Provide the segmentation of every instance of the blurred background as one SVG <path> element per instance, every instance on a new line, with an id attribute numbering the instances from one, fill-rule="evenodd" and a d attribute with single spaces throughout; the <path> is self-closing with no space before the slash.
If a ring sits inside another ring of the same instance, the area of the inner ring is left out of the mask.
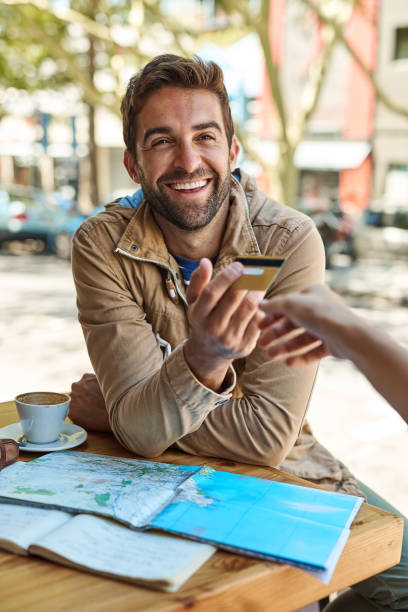
<path id="1" fill-rule="evenodd" d="M 314 219 L 324 241 L 327 259 L 327 282 L 363 315 L 408 346 L 408 3 L 404 0 L 55 0 L 0 0 L 0 307 L 0 402 L 13 398 L 17 393 L 35 390 L 69 390 L 71 382 L 91 370 L 77 316 L 69 261 L 72 235 L 82 221 L 114 198 L 136 191 L 121 163 L 124 149 L 119 107 L 128 79 L 153 56 L 167 52 L 215 60 L 223 68 L 238 137 L 241 145 L 240 166 L 256 178 L 261 188 L 276 199 L 305 212 Z M 407 426 L 349 363 L 327 358 L 322 363 L 308 416 L 318 438 L 360 478 L 408 514 L 408 461 Z"/>

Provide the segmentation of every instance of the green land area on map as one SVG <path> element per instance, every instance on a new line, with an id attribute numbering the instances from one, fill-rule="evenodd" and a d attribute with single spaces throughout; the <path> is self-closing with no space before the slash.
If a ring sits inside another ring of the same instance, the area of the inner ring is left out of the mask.
<path id="1" fill-rule="evenodd" d="M 33 461 L 25 463 L 19 462 L 2 472 L 0 479 L 0 496 L 5 500 L 65 509 L 72 512 L 86 512 L 113 518 L 131 526 L 141 528 L 147 526 L 152 518 L 173 500 L 178 491 L 178 487 L 201 468 L 173 465 L 71 451 L 45 455 Z"/>

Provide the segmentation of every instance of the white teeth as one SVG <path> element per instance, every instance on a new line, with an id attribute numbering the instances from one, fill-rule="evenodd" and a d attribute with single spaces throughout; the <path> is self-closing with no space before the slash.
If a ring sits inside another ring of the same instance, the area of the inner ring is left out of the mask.
<path id="1" fill-rule="evenodd" d="M 174 189 L 179 190 L 190 190 L 205 186 L 207 184 L 207 180 L 202 180 L 200 181 L 193 182 L 191 183 L 187 183 L 173 184 L 170 186 Z"/>

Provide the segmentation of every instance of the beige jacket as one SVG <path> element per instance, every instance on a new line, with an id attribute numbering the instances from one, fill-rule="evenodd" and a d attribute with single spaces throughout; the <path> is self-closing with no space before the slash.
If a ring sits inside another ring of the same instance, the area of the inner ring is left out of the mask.
<path id="1" fill-rule="evenodd" d="M 105 399 L 112 429 L 120 443 L 140 456 L 156 457 L 172 445 L 188 453 L 221 457 L 248 463 L 279 466 L 300 476 L 331 484 L 336 488 L 356 492 L 355 481 L 343 466 L 315 441 L 304 419 L 311 395 L 317 368 L 314 364 L 291 369 L 281 362 L 269 362 L 263 351 L 256 348 L 248 358 L 234 363 L 237 379 L 233 393 L 218 394 L 202 385 L 195 377 L 185 362 L 182 345 L 189 333 L 185 292 L 181 273 L 175 260 L 168 252 L 161 231 L 155 222 L 149 205 L 144 201 L 138 210 L 123 208 L 116 204 L 110 205 L 106 211 L 84 222 L 74 237 L 72 261 L 79 315 L 90 357 Z M 272 201 L 259 191 L 254 181 L 243 173 L 241 184 L 233 177 L 228 223 L 215 268 L 216 273 L 239 255 L 261 254 L 287 258 L 268 296 L 299 290 L 324 280 L 324 252 L 319 235 L 310 219 L 296 211 Z"/>

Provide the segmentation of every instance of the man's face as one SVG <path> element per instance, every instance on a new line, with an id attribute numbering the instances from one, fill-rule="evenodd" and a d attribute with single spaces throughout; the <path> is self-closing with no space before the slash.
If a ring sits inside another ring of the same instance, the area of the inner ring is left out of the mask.
<path id="1" fill-rule="evenodd" d="M 225 131 L 220 103 L 216 95 L 204 89 L 186 89 L 175 87 L 165 87 L 149 95 L 137 119 L 136 162 L 127 153 L 125 164 L 131 177 L 141 184 L 145 196 L 156 213 L 180 229 L 194 231 L 209 224 L 229 195 L 231 174 L 236 162 L 238 146 L 235 140 L 229 149 Z"/>

